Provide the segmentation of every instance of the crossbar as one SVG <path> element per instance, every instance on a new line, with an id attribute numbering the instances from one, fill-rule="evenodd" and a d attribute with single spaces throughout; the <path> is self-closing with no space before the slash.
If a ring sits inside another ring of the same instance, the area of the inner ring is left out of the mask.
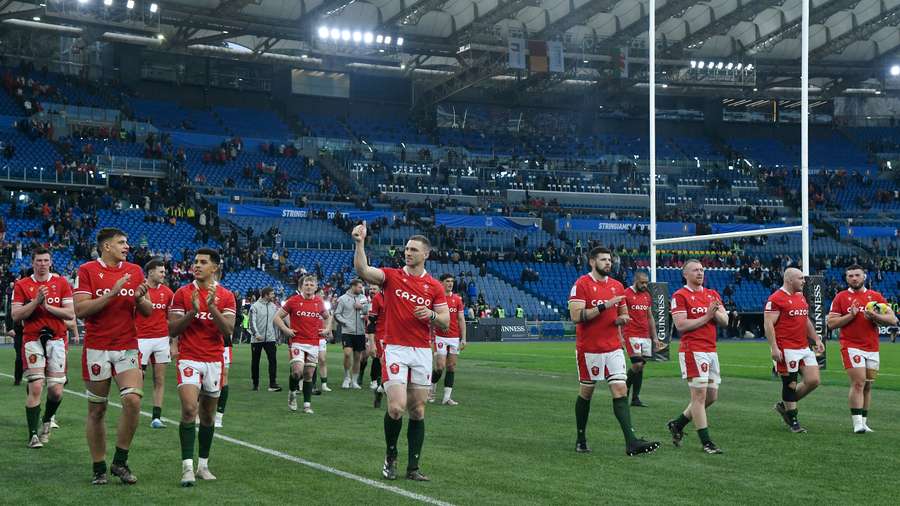
<path id="1" fill-rule="evenodd" d="M 748 237 L 788 233 L 802 232 L 804 226 L 799 225 L 791 226 L 732 232 L 679 237 L 658 239 L 652 242 L 656 245 L 670 244 L 684 242 L 693 242 Z"/>

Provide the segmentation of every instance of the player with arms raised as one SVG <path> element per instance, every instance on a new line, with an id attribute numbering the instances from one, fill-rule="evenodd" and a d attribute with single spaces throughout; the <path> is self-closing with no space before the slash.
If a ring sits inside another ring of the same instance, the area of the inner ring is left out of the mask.
<path id="1" fill-rule="evenodd" d="M 308 275 L 300 279 L 300 288 L 296 294 L 288 298 L 274 316 L 274 324 L 286 335 L 291 336 L 289 348 L 291 372 L 289 394 L 289 410 L 297 411 L 296 397 L 302 380 L 303 404 L 303 413 L 312 414 L 311 399 L 313 388 L 313 373 L 318 363 L 319 343 L 320 339 L 329 337 L 331 330 L 331 315 L 325 308 L 324 301 L 316 295 L 318 280 L 316 276 Z M 290 328 L 284 322 L 285 317 L 289 318 Z"/>
<path id="2" fill-rule="evenodd" d="M 402 426 L 402 414 L 408 411 L 410 419 L 407 434 L 409 448 L 406 478 L 417 481 L 429 480 L 419 469 L 419 459 L 425 435 L 424 417 L 426 401 L 431 384 L 432 362 L 431 342 L 432 326 L 446 330 L 449 326 L 450 317 L 443 286 L 425 271 L 425 262 L 430 253 L 431 245 L 426 237 L 418 235 L 411 236 L 405 246 L 405 265 L 402 269 L 388 268 L 376 268 L 369 266 L 364 249 L 366 226 L 365 221 L 353 229 L 352 236 L 356 244 L 353 267 L 364 281 L 382 286 L 386 320 L 385 343 L 382 371 L 388 398 L 388 409 L 384 419 L 384 430 L 387 449 L 382 474 L 388 480 L 396 479 L 397 443 Z"/>
<path id="3" fill-rule="evenodd" d="M 166 428 L 161 418 L 166 368 L 171 359 L 170 339 L 168 335 L 168 308 L 174 294 L 169 287 L 165 285 L 166 270 L 165 263 L 160 259 L 152 259 L 145 266 L 148 288 L 147 297 L 152 304 L 153 312 L 148 318 L 138 314 L 135 321 L 137 330 L 141 361 L 141 367 L 145 372 L 148 365 L 152 364 L 154 386 L 153 393 L 153 405 L 151 423 L 151 428 Z"/>
<path id="4" fill-rule="evenodd" d="M 11 307 L 11 317 L 14 322 L 23 322 L 23 345 L 21 358 L 27 383 L 26 414 L 29 431 L 28 448 L 40 448 L 49 441 L 52 418 L 61 403 L 67 368 L 67 321 L 74 320 L 72 290 L 65 278 L 50 272 L 53 257 L 48 249 L 41 247 L 32 251 L 32 266 L 34 273 L 15 282 Z M 45 378 L 47 385 L 47 403 L 42 425 L 40 415 L 40 403 Z"/>
<path id="5" fill-rule="evenodd" d="M 719 454 L 723 451 L 710 439 L 706 411 L 717 399 L 721 376 L 716 345 L 716 326 L 727 326 L 728 317 L 719 295 L 715 290 L 704 288 L 704 268 L 699 260 L 691 259 L 682 266 L 686 285 L 674 293 L 671 304 L 671 311 L 675 327 L 680 334 L 679 360 L 683 379 L 687 379 L 692 399 L 687 408 L 675 419 L 666 424 L 677 448 L 682 444 L 684 426 L 693 421 L 706 454 Z"/>
<path id="6" fill-rule="evenodd" d="M 808 305 L 803 294 L 805 279 L 803 274 L 798 268 L 787 268 L 783 275 L 783 286 L 768 298 L 764 313 L 764 331 L 770 346 L 771 356 L 783 383 L 782 392 L 782 402 L 775 403 L 775 409 L 782 417 L 793 433 L 803 433 L 808 432 L 798 423 L 798 402 L 816 388 L 820 382 L 819 366 L 815 355 L 809 346 L 809 340 L 815 341 L 816 353 L 824 353 L 824 346 L 809 317 Z M 803 382 L 798 384 L 798 374 L 803 375 Z"/>
<path id="7" fill-rule="evenodd" d="M 128 451 L 139 421 L 143 381 L 139 360 L 139 347 L 135 322 L 136 311 L 145 316 L 152 315 L 152 304 L 146 296 L 148 289 L 141 267 L 126 261 L 129 248 L 126 233 L 114 228 L 102 228 L 96 237 L 101 257 L 79 266 L 76 288 L 73 292 L 75 315 L 84 321 L 85 331 L 82 357 L 83 373 L 88 399 L 88 415 L 86 425 L 87 440 L 93 463 L 93 485 L 107 484 L 105 416 L 112 377 L 116 377 L 123 413 L 119 419 L 115 454 L 109 471 L 127 485 L 138 481 L 127 465 Z"/>
<path id="8" fill-rule="evenodd" d="M 466 325 L 464 312 L 465 308 L 461 297 L 453 292 L 456 278 L 451 274 L 443 274 L 440 279 L 444 289 L 450 313 L 450 327 L 445 331 L 435 328 L 435 369 L 432 376 L 432 384 L 429 396 L 429 402 L 433 402 L 436 385 L 444 371 L 446 367 L 442 404 L 452 406 L 458 405 L 456 401 L 451 398 L 455 376 L 458 355 L 466 347 Z"/>
<path id="9" fill-rule="evenodd" d="M 871 400 L 872 385 L 877 376 L 880 361 L 879 350 L 879 325 L 897 325 L 897 317 L 880 293 L 865 287 L 866 273 L 862 267 L 854 264 L 846 268 L 845 273 L 848 289 L 838 293 L 833 300 L 827 319 L 828 328 L 841 329 L 839 339 L 843 364 L 850 380 L 849 404 L 854 433 L 873 432 L 867 425 L 868 412 Z"/>
<path id="10" fill-rule="evenodd" d="M 620 282 L 609 277 L 612 260 L 610 250 L 602 247 L 595 247 L 589 253 L 590 272 L 580 277 L 573 286 L 569 298 L 570 319 L 576 324 L 576 353 L 580 384 L 580 392 L 576 402 L 576 417 L 577 431 L 576 452 L 587 453 L 591 451 L 586 442 L 586 428 L 589 416 L 590 403 L 597 380 L 605 380 L 612 395 L 613 410 L 626 440 L 626 453 L 631 456 L 655 451 L 660 446 L 659 442 L 650 442 L 636 437 L 632 426 L 627 395 L 626 378 L 625 345 L 619 327 L 626 324 L 629 320 L 627 308 L 623 302 L 625 289 Z"/>
<path id="11" fill-rule="evenodd" d="M 634 274 L 633 285 L 626 288 L 624 295 L 626 305 L 630 319 L 623 328 L 623 332 L 628 349 L 631 365 L 627 373 L 626 386 L 631 389 L 631 406 L 640 407 L 647 407 L 639 398 L 642 385 L 644 368 L 646 363 L 646 359 L 652 357 L 654 349 L 661 349 L 663 345 L 657 338 L 655 325 L 650 325 L 653 320 L 652 313 L 652 302 L 649 290 L 649 277 L 646 272 L 639 271 Z"/>
<path id="12" fill-rule="evenodd" d="M 177 369 L 178 390 L 182 405 L 181 422 L 179 427 L 182 458 L 182 487 L 189 487 L 195 484 L 193 457 L 195 434 L 195 421 L 199 413 L 200 426 L 198 431 L 199 455 L 196 476 L 204 480 L 216 480 L 208 468 L 208 460 L 214 433 L 214 418 L 223 381 L 225 336 L 230 336 L 233 331 L 236 315 L 236 303 L 233 293 L 217 282 L 220 265 L 220 255 L 215 249 L 201 248 L 196 251 L 193 267 L 194 281 L 181 287 L 175 292 L 169 312 L 169 333 L 176 341 L 178 350 Z"/>

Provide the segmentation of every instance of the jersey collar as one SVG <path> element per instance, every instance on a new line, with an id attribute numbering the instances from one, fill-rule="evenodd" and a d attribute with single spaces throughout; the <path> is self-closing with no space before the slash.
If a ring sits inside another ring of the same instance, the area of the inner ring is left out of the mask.
<path id="1" fill-rule="evenodd" d="M 212 288 L 213 290 L 217 289 L 218 285 L 218 281 L 214 281 L 212 285 L 208 288 Z M 195 279 L 192 283 L 193 284 L 195 288 L 200 289 L 202 289 L 201 288 Z"/>
<path id="2" fill-rule="evenodd" d="M 594 272 L 592 269 L 588 274 L 591 278 L 594 281 L 600 283 L 606 283 L 610 280 L 609 276 L 606 277 L 606 280 L 601 280 L 595 277 Z"/>
<path id="3" fill-rule="evenodd" d="M 103 262 L 101 257 L 97 257 L 97 261 L 102 267 L 107 268 L 113 268 L 109 266 L 108 266 Z M 121 268 L 124 262 L 120 262 L 116 264 L 115 268 Z"/>
<path id="4" fill-rule="evenodd" d="M 423 278 L 428 275 L 428 274 L 427 270 L 423 270 L 423 274 L 420 276 L 415 276 L 410 273 L 407 269 L 407 266 L 404 266 L 402 269 L 405 274 L 411 277 L 416 277 Z"/>
<path id="5" fill-rule="evenodd" d="M 850 287 L 848 287 L 848 292 L 853 293 L 865 293 L 869 290 L 864 286 L 859 290 L 856 290 Z"/>
<path id="6" fill-rule="evenodd" d="M 39 281 L 33 273 L 30 277 L 33 281 L 37 283 L 46 282 L 52 280 L 57 274 L 50 272 L 46 281 Z"/>
<path id="7" fill-rule="evenodd" d="M 703 293 L 705 289 L 701 284 L 701 286 L 699 290 L 695 290 L 690 287 L 690 286 L 686 284 L 684 287 L 687 290 L 694 293 Z"/>

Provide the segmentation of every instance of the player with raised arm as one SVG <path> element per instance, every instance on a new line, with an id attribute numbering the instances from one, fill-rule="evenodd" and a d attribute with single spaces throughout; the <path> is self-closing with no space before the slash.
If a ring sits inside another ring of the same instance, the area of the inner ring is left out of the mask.
<path id="1" fill-rule="evenodd" d="M 382 369 L 388 400 L 388 409 L 384 419 L 384 431 L 387 449 L 382 474 L 388 480 L 396 479 L 397 442 L 402 428 L 402 413 L 407 412 L 410 418 L 407 433 L 409 449 L 406 479 L 418 481 L 430 481 L 419 469 L 419 460 L 425 434 L 425 403 L 431 383 L 432 363 L 431 340 L 432 326 L 445 330 L 449 327 L 450 317 L 443 286 L 426 272 L 425 263 L 431 251 L 430 241 L 425 236 L 415 235 L 410 237 L 405 246 L 405 265 L 402 269 L 369 267 L 364 248 L 366 236 L 366 222 L 353 228 L 352 235 L 355 244 L 354 266 L 360 278 L 369 283 L 380 285 L 384 296 L 386 323 Z"/>
<path id="2" fill-rule="evenodd" d="M 872 385 L 877 377 L 880 363 L 879 346 L 879 325 L 897 325 L 897 316 L 879 292 L 865 287 L 866 273 L 861 266 L 853 264 L 845 269 L 845 277 L 849 289 L 840 292 L 834 297 L 827 319 L 827 326 L 832 329 L 840 329 L 839 339 L 843 364 L 850 381 L 849 404 L 854 433 L 874 432 L 868 426 L 867 421 L 871 398 Z"/>
<path id="3" fill-rule="evenodd" d="M 440 278 L 447 300 L 450 313 L 450 326 L 446 331 L 435 328 L 435 368 L 432 375 L 432 384 L 429 396 L 429 402 L 433 402 L 436 386 L 446 367 L 442 405 L 456 406 L 458 402 L 451 398 L 454 382 L 458 355 L 466 347 L 466 325 L 464 312 L 465 308 L 461 297 L 453 292 L 455 277 L 451 274 L 443 274 Z"/>
<path id="4" fill-rule="evenodd" d="M 764 312 L 764 331 L 769 343 L 771 355 L 782 381 L 782 401 L 775 404 L 775 408 L 793 433 L 804 433 L 808 431 L 798 423 L 798 402 L 811 392 L 816 389 L 820 382 L 819 366 L 815 355 L 809 346 L 809 341 L 814 341 L 817 353 L 824 353 L 824 344 L 816 332 L 812 322 L 809 318 L 809 310 L 803 291 L 806 280 L 802 272 L 796 268 L 787 268 L 783 275 L 783 285 L 768 298 Z M 803 378 L 803 383 L 798 383 L 800 374 Z"/>
<path id="5" fill-rule="evenodd" d="M 137 331 L 142 369 L 146 372 L 148 365 L 152 364 L 153 378 L 153 404 L 150 428 L 158 429 L 167 427 L 162 420 L 162 405 L 164 393 L 165 376 L 167 365 L 171 360 L 171 347 L 168 332 L 168 309 L 174 292 L 165 284 L 166 270 L 164 260 L 156 258 L 149 261 L 144 268 L 147 278 L 148 291 L 147 296 L 152 305 L 152 313 L 148 318 L 138 314 L 135 321 Z"/>
<path id="6" fill-rule="evenodd" d="M 87 390 L 88 404 L 86 434 L 93 465 L 93 485 L 107 484 L 105 417 L 112 377 L 116 379 L 122 406 L 117 432 L 115 454 L 109 471 L 127 485 L 138 481 L 127 465 L 128 452 L 139 421 L 143 379 L 140 368 L 139 347 L 135 322 L 137 312 L 144 316 L 152 315 L 152 303 L 146 296 L 148 289 L 141 267 L 126 261 L 130 247 L 125 232 L 114 228 L 102 228 L 97 235 L 97 244 L 101 257 L 79 266 L 76 286 L 73 292 L 75 315 L 84 321 L 85 331 L 82 358 L 82 371 Z"/>
<path id="7" fill-rule="evenodd" d="M 297 411 L 296 397 L 302 379 L 303 413 L 312 414 L 311 401 L 313 386 L 313 373 L 318 363 L 319 343 L 320 339 L 329 337 L 331 330 L 331 316 L 322 299 L 316 295 L 319 280 L 313 274 L 300 278 L 298 292 L 287 299 L 275 315 L 273 321 L 276 327 L 286 335 L 291 336 L 289 349 L 291 373 L 288 404 L 291 411 Z M 289 318 L 290 327 L 284 321 L 285 316 Z"/>
<path id="8" fill-rule="evenodd" d="M 224 349 L 225 337 L 232 334 L 236 317 L 236 303 L 233 293 L 217 282 L 220 265 L 220 255 L 215 249 L 201 248 L 196 251 L 193 267 L 194 281 L 181 287 L 175 292 L 169 312 L 169 333 L 176 341 L 178 353 L 176 365 L 179 397 L 181 401 L 181 422 L 179 428 L 182 458 L 182 471 L 181 486 L 186 487 L 194 486 L 196 477 L 203 480 L 216 480 L 215 476 L 209 471 L 208 460 L 215 429 L 214 420 L 224 373 Z M 195 477 L 193 462 L 196 421 L 198 414 L 200 422 L 197 438 L 199 442 L 199 458 Z"/>
<path id="9" fill-rule="evenodd" d="M 370 290 L 371 302 L 366 332 L 367 334 L 367 354 L 373 358 L 371 370 L 375 384 L 373 406 L 376 410 L 381 407 L 382 398 L 384 394 L 384 387 L 382 381 L 382 373 L 381 362 L 383 355 L 383 344 L 385 329 L 384 296 L 378 285 L 371 285 Z"/>
<path id="10" fill-rule="evenodd" d="M 586 440 L 586 431 L 591 401 L 597 381 L 606 381 L 612 397 L 613 412 L 620 425 L 626 444 L 626 454 L 630 456 L 652 452 L 659 448 L 660 442 L 642 440 L 636 436 L 631 421 L 627 395 L 626 379 L 625 344 L 620 328 L 629 321 L 628 311 L 624 301 L 624 288 L 620 282 L 609 277 L 612 262 L 610 249 L 595 246 L 589 253 L 590 272 L 580 277 L 572 287 L 569 298 L 570 319 L 576 324 L 576 356 L 580 385 L 580 390 L 575 407 L 577 432 L 576 453 L 591 453 Z"/>
<path id="11" fill-rule="evenodd" d="M 680 334 L 679 361 L 683 379 L 687 380 L 691 396 L 690 404 L 677 418 L 669 421 L 667 425 L 676 447 L 680 447 L 684 435 L 682 430 L 692 420 L 706 454 L 721 454 L 722 450 L 709 438 L 706 409 L 716 401 L 721 380 L 720 366 L 716 349 L 716 326 L 727 326 L 728 316 L 717 291 L 703 287 L 705 269 L 699 260 L 689 259 L 683 266 L 682 272 L 687 284 L 675 292 L 672 299 L 671 308 L 674 325 Z"/>
<path id="12" fill-rule="evenodd" d="M 663 344 L 657 339 L 656 326 L 651 324 L 653 320 L 652 313 L 652 302 L 649 290 L 649 277 L 646 272 L 639 271 L 634 273 L 633 284 L 625 289 L 625 301 L 630 319 L 623 329 L 625 340 L 630 358 L 631 365 L 627 373 L 626 385 L 631 391 L 631 406 L 640 407 L 647 407 L 639 398 L 643 380 L 643 373 L 647 358 L 652 358 L 654 349 L 659 350 Z"/>
<path id="13" fill-rule="evenodd" d="M 74 321 L 73 297 L 71 288 L 66 279 L 52 272 L 52 256 L 48 249 L 40 247 L 31 252 L 33 274 L 15 282 L 11 307 L 12 322 L 23 322 L 23 344 L 21 358 L 27 385 L 26 416 L 29 433 L 28 448 L 40 448 L 49 441 L 51 430 L 51 421 L 61 402 L 67 369 L 67 321 Z M 40 417 L 40 404 L 45 380 L 47 385 L 47 400 L 43 421 Z"/>

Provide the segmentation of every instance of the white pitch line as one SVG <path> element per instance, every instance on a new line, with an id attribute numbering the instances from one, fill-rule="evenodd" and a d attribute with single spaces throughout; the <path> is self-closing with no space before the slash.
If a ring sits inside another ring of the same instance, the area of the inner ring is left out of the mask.
<path id="1" fill-rule="evenodd" d="M 214 437 L 233 444 L 258 451 L 265 454 L 293 462 L 313 469 L 331 474 L 400 495 L 420 502 L 437 506 L 454 506 L 453 504 L 441 500 L 393 486 L 371 479 L 285 453 L 217 433 L 215 433 Z M 65 389 L 66 393 L 87 399 L 87 395 L 80 392 Z M 166 418 L 162 419 L 168 423 L 176 424 L 179 422 Z M 110 402 L 107 404 L 120 408 L 121 404 Z M 140 411 L 141 415 L 151 417 L 151 413 Z M 11 375 L 0 372 L 0 376 L 15 378 Z"/>

